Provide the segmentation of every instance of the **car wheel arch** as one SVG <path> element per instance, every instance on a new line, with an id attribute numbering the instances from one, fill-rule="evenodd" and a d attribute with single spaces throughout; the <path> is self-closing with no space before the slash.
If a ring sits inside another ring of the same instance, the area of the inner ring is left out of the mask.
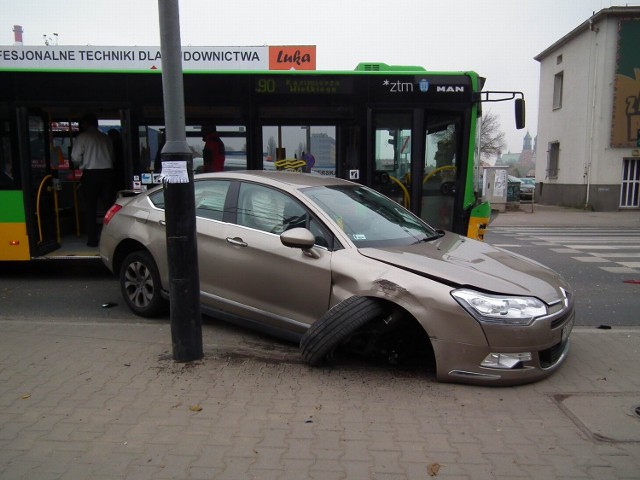
<path id="1" fill-rule="evenodd" d="M 138 241 L 133 239 L 126 239 L 120 242 L 114 251 L 113 255 L 112 268 L 115 275 L 119 274 L 122 264 L 127 256 L 133 252 L 138 251 L 145 251 L 151 255 L 148 248 L 147 249 L 145 245 Z"/>
<path id="2" fill-rule="evenodd" d="M 430 301 L 422 296 L 414 295 L 410 287 L 404 287 L 394 281 L 378 279 L 366 293 L 359 292 L 359 294 L 375 297 L 403 308 L 421 327 L 428 336 L 431 342 L 437 340 L 458 341 L 475 345 L 486 345 L 488 340 L 482 326 L 466 312 L 462 310 L 449 294 L 443 295 L 451 288 L 433 281 L 432 288 L 441 288 L 441 291 L 433 291 L 434 298 L 441 296 L 447 299 L 449 303 L 443 303 L 439 301 Z M 455 337 L 454 339 L 449 331 L 453 322 L 457 323 Z M 460 336 L 460 331 L 464 331 L 464 335 Z"/>
<path id="3" fill-rule="evenodd" d="M 314 366 L 329 362 L 335 350 L 350 343 L 350 350 L 361 354 L 378 355 L 389 345 L 382 346 L 379 342 L 383 338 L 386 345 L 390 334 L 410 332 L 423 334 L 421 340 L 425 342 L 423 351 L 428 352 L 433 360 L 433 351 L 430 339 L 422 324 L 405 308 L 389 299 L 372 296 L 355 295 L 348 298 L 338 303 L 313 324 L 301 338 L 300 347 L 303 358 L 310 364 Z M 394 340 L 401 340 L 400 336 Z"/>

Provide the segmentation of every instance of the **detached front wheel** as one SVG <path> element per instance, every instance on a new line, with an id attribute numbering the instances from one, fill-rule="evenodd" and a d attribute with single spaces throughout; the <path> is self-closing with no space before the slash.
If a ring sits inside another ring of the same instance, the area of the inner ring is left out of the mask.
<path id="1" fill-rule="evenodd" d="M 161 296 L 161 285 L 159 273 L 156 265 L 152 257 L 148 252 L 141 250 L 130 253 L 125 259 L 121 266 L 119 278 L 121 291 L 124 298 L 130 309 L 136 314 L 143 317 L 155 317 L 165 312 L 167 308 L 167 301 Z"/>
<path id="2" fill-rule="evenodd" d="M 311 365 L 318 365 L 330 359 L 335 349 L 349 340 L 353 333 L 366 324 L 385 315 L 385 306 L 381 301 L 367 297 L 354 296 L 347 299 L 332 308 L 313 324 L 301 338 L 300 346 L 303 358 Z"/>

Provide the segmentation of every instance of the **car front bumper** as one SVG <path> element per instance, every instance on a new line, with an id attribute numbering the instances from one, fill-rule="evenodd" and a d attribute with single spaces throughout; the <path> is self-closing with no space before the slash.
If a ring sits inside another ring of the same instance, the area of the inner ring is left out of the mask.
<path id="1" fill-rule="evenodd" d="M 549 376 L 559 369 L 566 359 L 570 348 L 570 336 L 575 320 L 575 310 L 571 307 L 555 315 L 542 319 L 527 327 L 483 326 L 488 340 L 488 345 L 471 345 L 431 339 L 436 359 L 438 380 L 444 382 L 502 386 L 516 385 L 534 382 Z"/>

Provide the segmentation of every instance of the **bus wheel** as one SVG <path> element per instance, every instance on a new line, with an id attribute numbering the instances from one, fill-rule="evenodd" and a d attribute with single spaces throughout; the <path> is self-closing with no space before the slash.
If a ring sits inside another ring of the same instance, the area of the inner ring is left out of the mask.
<path id="1" fill-rule="evenodd" d="M 382 317 L 385 313 L 385 308 L 382 302 L 372 298 L 366 297 L 353 296 L 338 304 L 332 308 L 313 324 L 301 338 L 300 346 L 304 360 L 314 366 L 321 364 L 326 361 L 331 359 L 332 355 L 336 348 L 347 341 L 353 333 L 369 322 Z"/>
<path id="2" fill-rule="evenodd" d="M 143 250 L 139 250 L 131 253 L 127 256 L 122 264 L 119 275 L 121 292 L 129 308 L 136 314 L 145 317 L 155 317 L 165 312 L 167 307 L 167 302 L 161 295 L 161 285 L 160 278 L 157 267 L 153 259 L 149 253 Z"/>

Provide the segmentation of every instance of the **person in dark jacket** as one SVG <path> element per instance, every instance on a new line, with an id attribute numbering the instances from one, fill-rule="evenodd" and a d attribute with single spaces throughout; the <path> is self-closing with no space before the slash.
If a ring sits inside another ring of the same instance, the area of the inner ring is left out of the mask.
<path id="1" fill-rule="evenodd" d="M 202 127 L 203 139 L 205 143 L 203 151 L 203 172 L 214 172 L 223 171 L 225 159 L 225 146 L 217 132 L 216 126 L 207 125 Z"/>

